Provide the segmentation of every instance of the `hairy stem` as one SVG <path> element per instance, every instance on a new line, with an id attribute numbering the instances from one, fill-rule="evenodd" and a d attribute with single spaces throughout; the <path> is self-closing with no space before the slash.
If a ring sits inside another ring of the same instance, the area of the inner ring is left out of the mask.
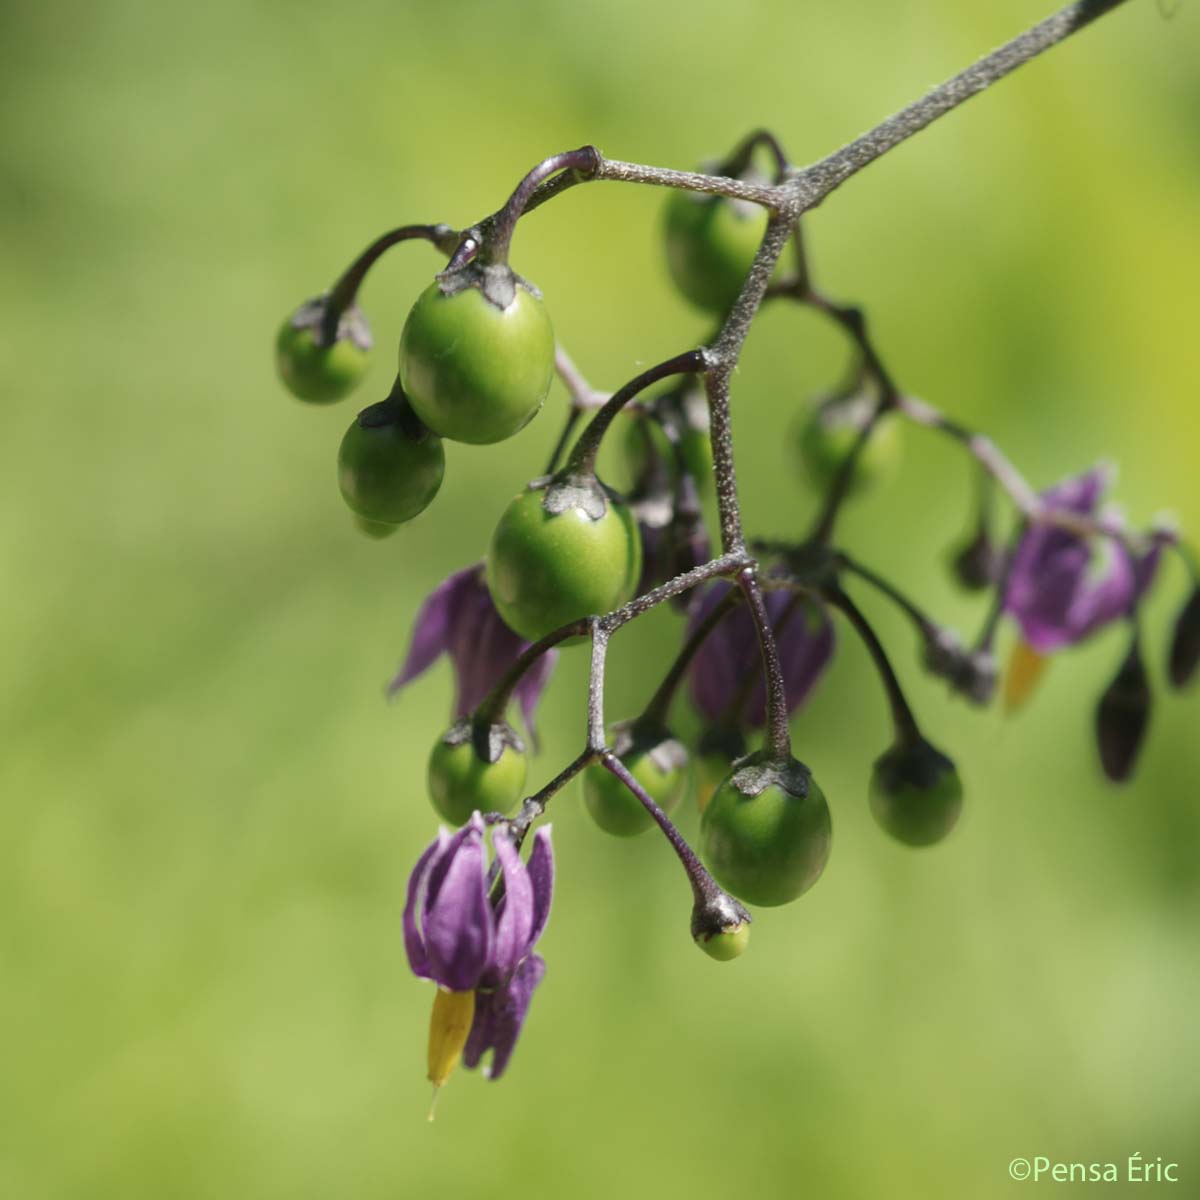
<path id="1" fill-rule="evenodd" d="M 842 183 L 904 141 L 1032 59 L 1120 5 L 1126 0 L 1077 0 L 963 70 L 899 112 L 819 162 L 790 172 L 786 183 L 803 211 L 814 207 Z"/>
<path id="2" fill-rule="evenodd" d="M 426 240 L 448 256 L 457 244 L 458 234 L 450 226 L 443 224 L 413 224 L 399 227 L 379 236 L 353 260 L 329 291 L 321 331 L 322 338 L 327 345 L 336 340 L 338 325 L 341 317 L 355 302 L 360 287 L 368 272 L 379 258 L 394 245 L 411 240 Z"/>
<path id="3" fill-rule="evenodd" d="M 660 807 L 612 752 L 606 750 L 600 757 L 601 764 L 625 785 L 659 826 L 678 856 L 687 876 L 697 903 L 723 893 L 690 846 Z"/>

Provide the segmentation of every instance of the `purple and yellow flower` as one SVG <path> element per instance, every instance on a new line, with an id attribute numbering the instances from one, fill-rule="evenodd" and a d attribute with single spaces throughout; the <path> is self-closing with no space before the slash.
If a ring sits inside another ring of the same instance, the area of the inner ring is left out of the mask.
<path id="1" fill-rule="evenodd" d="M 505 1071 L 526 1017 L 533 993 L 545 973 L 545 962 L 532 950 L 546 926 L 552 897 L 554 868 L 549 826 L 536 831 L 528 863 L 523 862 L 502 824 L 492 834 L 498 889 L 494 900 L 486 846 L 486 826 L 477 812 L 463 828 L 451 835 L 440 829 L 437 839 L 421 854 L 410 878 L 403 921 L 405 947 L 412 972 L 437 984 L 429 1041 L 429 1078 L 438 1088 L 446 1082 L 460 1058 L 472 1069 L 489 1050 L 492 1058 L 484 1074 L 495 1080 Z"/>
<path id="2" fill-rule="evenodd" d="M 1126 545 L 1110 538 L 1088 539 L 1066 529 L 1041 523 L 1026 531 L 1015 551 L 1003 605 L 1020 626 L 1022 638 L 1015 651 L 1006 687 L 1006 701 L 1010 709 L 1024 701 L 1041 674 L 1046 656 L 1082 641 L 1109 624 L 1131 614 L 1155 576 L 1162 544 L 1155 539 L 1144 553 L 1136 556 Z M 1042 492 L 1042 500 L 1049 509 L 1089 517 L 1095 516 L 1112 477 L 1108 469 L 1100 466 Z"/>
<path id="3" fill-rule="evenodd" d="M 458 720 L 472 713 L 529 644 L 512 631 L 498 614 L 484 580 L 484 569 L 480 562 L 449 576 L 428 596 L 417 615 L 408 656 L 387 690 L 391 698 L 444 654 L 450 658 L 455 673 L 456 691 L 453 716 Z M 557 661 L 557 650 L 550 650 L 526 671 L 514 690 L 527 729 L 536 742 L 534 718 L 538 703 Z"/>
<path id="4" fill-rule="evenodd" d="M 744 603 L 725 616 L 706 638 L 694 657 L 690 670 L 690 693 L 697 708 L 713 725 L 761 727 L 765 720 L 766 701 L 756 627 Z M 834 629 L 824 606 L 784 591 L 768 591 L 763 598 L 778 647 L 789 713 L 794 712 L 803 704 L 831 661 L 834 647 Z M 719 603 L 732 585 L 720 580 L 701 593 L 690 614 L 689 635 Z"/>

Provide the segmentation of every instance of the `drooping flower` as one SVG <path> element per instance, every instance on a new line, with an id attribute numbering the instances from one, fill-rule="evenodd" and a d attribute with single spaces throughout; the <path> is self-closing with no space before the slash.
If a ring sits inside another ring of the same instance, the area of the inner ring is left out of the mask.
<path id="1" fill-rule="evenodd" d="M 1162 547 L 1157 540 L 1140 557 L 1111 539 L 1102 539 L 1099 549 L 1088 540 L 1063 528 L 1042 524 L 1029 529 L 1016 549 L 1005 597 L 1005 609 L 1019 622 L 1025 643 L 1041 656 L 1080 642 L 1104 626 L 1129 614 L 1152 582 Z M 1051 509 L 1093 517 L 1110 482 L 1110 472 L 1101 465 L 1042 492 L 1042 499 Z"/>
<path id="2" fill-rule="evenodd" d="M 418 860 L 409 881 L 403 924 L 406 953 L 413 973 L 440 985 L 431 1028 L 429 1075 L 434 1084 L 443 1084 L 462 1055 L 468 1067 L 476 1067 L 486 1051 L 492 1050 L 489 1078 L 498 1079 L 506 1068 L 525 1019 L 534 990 L 545 974 L 545 962 L 532 950 L 547 924 L 553 888 L 553 857 L 548 826 L 536 831 L 528 864 L 523 862 L 502 825 L 491 834 L 501 890 L 493 903 L 487 857 L 485 824 L 478 813 L 461 829 L 452 835 L 442 830 Z"/>
<path id="3" fill-rule="evenodd" d="M 529 645 L 511 630 L 497 612 L 485 583 L 483 566 L 480 562 L 449 576 L 427 597 L 417 615 L 407 659 L 387 689 L 389 697 L 396 695 L 403 687 L 427 670 L 442 654 L 448 655 L 455 671 L 456 691 L 453 716 L 457 719 L 469 715 Z M 530 735 L 536 739 L 534 720 L 537 705 L 558 658 L 556 649 L 545 653 L 521 678 L 514 692 Z"/>
<path id="4" fill-rule="evenodd" d="M 744 603 L 725 616 L 705 639 L 691 663 L 689 691 L 698 710 L 713 724 L 761 727 L 765 720 L 766 699 L 756 627 Z M 769 591 L 763 596 L 779 652 L 789 714 L 801 706 L 827 667 L 834 650 L 834 628 L 823 605 L 784 591 Z M 707 588 L 695 602 L 689 621 L 689 634 L 703 621 L 733 585 L 721 580 Z"/>

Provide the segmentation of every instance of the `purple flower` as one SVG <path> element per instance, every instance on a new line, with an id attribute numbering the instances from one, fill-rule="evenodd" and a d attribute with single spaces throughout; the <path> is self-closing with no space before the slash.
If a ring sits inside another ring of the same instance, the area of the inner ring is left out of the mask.
<path id="1" fill-rule="evenodd" d="M 1085 639 L 1101 627 L 1130 613 L 1154 577 L 1162 545 L 1156 540 L 1145 554 L 1136 557 L 1125 547 L 1105 538 L 1098 557 L 1090 541 L 1064 529 L 1040 524 L 1024 534 L 1015 553 L 1005 599 L 1005 609 L 1019 622 L 1027 645 L 1040 654 L 1047 654 Z M 1041 497 L 1050 508 L 1093 517 L 1111 478 L 1107 469 L 1098 467 L 1046 490 Z"/>
<path id="2" fill-rule="evenodd" d="M 710 722 L 742 724 L 760 728 L 765 720 L 765 693 L 756 628 L 744 603 L 725 616 L 707 637 L 694 657 L 690 670 L 690 691 L 696 707 Z M 789 714 L 801 706 L 831 660 L 834 646 L 833 626 L 823 606 L 783 591 L 768 592 L 763 596 L 780 655 Z M 700 595 L 690 615 L 688 634 L 700 624 L 733 585 L 719 580 Z"/>
<path id="3" fill-rule="evenodd" d="M 521 859 L 503 826 L 495 827 L 492 837 L 503 893 L 498 903 L 491 903 L 484 823 L 477 812 L 463 828 L 451 835 L 442 830 L 418 860 L 409 881 L 403 924 L 405 947 L 412 972 L 454 993 L 475 992 L 474 1015 L 463 1054 L 467 1067 L 475 1067 L 486 1050 L 492 1050 L 489 1078 L 499 1078 L 509 1061 L 535 989 L 545 973 L 545 963 L 532 949 L 546 926 L 551 902 L 554 870 L 549 826 L 537 830 L 527 866 Z"/>
<path id="4" fill-rule="evenodd" d="M 472 712 L 530 644 L 509 629 L 496 610 L 485 583 L 482 564 L 475 564 L 446 578 L 424 602 L 416 618 L 408 657 L 388 688 L 389 698 L 426 670 L 444 653 L 450 657 L 456 676 L 455 718 L 462 718 Z M 551 650 L 542 656 L 523 676 L 514 690 L 529 734 L 536 740 L 534 713 L 557 660 L 557 650 Z"/>

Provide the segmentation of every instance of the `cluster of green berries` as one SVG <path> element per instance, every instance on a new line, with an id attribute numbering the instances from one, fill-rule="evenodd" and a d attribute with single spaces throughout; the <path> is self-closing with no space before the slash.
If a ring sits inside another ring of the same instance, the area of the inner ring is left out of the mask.
<path id="1" fill-rule="evenodd" d="M 360 411 L 341 440 L 337 474 L 341 494 L 363 533 L 383 538 L 430 506 L 445 472 L 444 440 L 490 445 L 514 436 L 534 418 L 546 398 L 555 368 L 555 336 L 541 293 L 503 264 L 468 262 L 440 274 L 415 300 L 400 336 L 398 373 L 387 398 Z M 825 797 L 806 767 L 795 760 L 783 764 L 720 740 L 703 746 L 694 760 L 660 720 L 645 717 L 612 730 L 613 752 L 663 814 L 674 810 L 689 783 L 702 815 L 702 852 L 715 878 L 735 896 L 757 905 L 781 905 L 797 898 L 819 878 L 829 853 L 831 824 Z M 510 629 L 530 643 L 585 616 L 611 611 L 633 597 L 642 573 L 642 541 L 631 504 L 587 471 L 567 469 L 528 485 L 508 504 L 495 527 L 486 557 L 486 585 L 497 612 Z M 724 316 L 735 302 L 767 227 L 761 207 L 721 197 L 674 191 L 665 206 L 664 236 L 668 269 L 684 298 L 709 314 Z M 506 722 L 465 718 L 436 743 L 426 768 L 430 798 L 444 820 L 462 826 L 477 811 L 512 814 L 523 796 L 528 766 L 525 745 Z M 275 348 L 279 376 L 296 398 L 318 406 L 334 403 L 352 392 L 366 373 L 371 337 L 358 307 L 332 312 L 332 291 L 307 303 L 282 325 Z M 925 845 L 946 836 L 958 815 L 962 791 L 951 763 L 901 745 L 878 760 L 870 800 L 879 823 L 901 841 Z M 672 395 L 668 425 L 679 439 L 673 457 L 654 442 L 663 435 L 643 421 L 630 422 L 624 457 L 638 478 L 648 454 L 673 460 L 702 487 L 712 476 L 712 452 L 704 393 L 695 388 Z M 850 390 L 822 401 L 801 424 L 796 441 L 805 476 L 818 486 L 828 485 L 871 412 L 871 398 Z M 601 829 L 620 838 L 644 833 L 655 818 L 619 778 L 596 762 L 582 773 L 584 806 Z M 698 944 L 718 960 L 737 957 L 747 945 L 748 925 L 738 922 L 696 936 Z M 894 430 L 877 431 L 856 467 L 855 487 L 881 473 L 895 453 Z"/>

